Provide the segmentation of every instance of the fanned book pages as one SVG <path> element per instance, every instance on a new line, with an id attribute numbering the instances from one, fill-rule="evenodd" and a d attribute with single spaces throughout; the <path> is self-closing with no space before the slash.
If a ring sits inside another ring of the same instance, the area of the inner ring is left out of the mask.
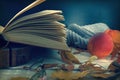
<path id="1" fill-rule="evenodd" d="M 69 49 L 66 43 L 66 34 L 65 29 L 65 25 L 58 21 L 62 21 L 64 20 L 64 16 L 62 15 L 62 11 L 60 10 L 46 10 L 31 14 L 16 19 L 16 17 L 17 17 L 30 9 L 43 2 L 45 1 L 43 0 L 36 0 L 36 1 L 26 7 L 19 12 L 9 21 L 5 27 L 0 26 L 0 33 L 3 38 L 7 41 L 13 42 L 26 44 L 31 45 L 43 47 L 56 49 L 63 50 L 69 50 Z"/>

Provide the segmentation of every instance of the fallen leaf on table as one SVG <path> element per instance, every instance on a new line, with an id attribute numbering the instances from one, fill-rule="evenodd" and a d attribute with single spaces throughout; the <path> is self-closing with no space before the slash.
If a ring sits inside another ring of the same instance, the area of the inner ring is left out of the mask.
<path id="1" fill-rule="evenodd" d="M 86 75 L 90 72 L 87 70 L 86 71 L 78 72 L 74 73 L 74 79 L 77 79 L 82 78 L 86 76 L 88 76 Z"/>
<path id="2" fill-rule="evenodd" d="M 29 78 L 23 77 L 13 77 L 9 80 L 29 80 Z"/>
<path id="3" fill-rule="evenodd" d="M 72 75 L 72 71 L 67 71 L 59 70 L 61 71 L 56 71 L 52 73 L 51 77 L 57 79 L 62 79 L 69 80 L 70 79 L 71 80 L 72 78 L 71 79 Z"/>
<path id="4" fill-rule="evenodd" d="M 90 71 L 77 72 L 68 71 L 58 70 L 60 71 L 56 71 L 52 73 L 51 77 L 55 79 L 69 80 L 72 80 L 82 78 L 86 76 L 89 72 Z"/>
<path id="5" fill-rule="evenodd" d="M 92 74 L 91 76 L 95 77 L 106 78 L 107 78 L 114 75 L 114 73 L 108 73 L 110 74 L 103 73 L 101 74 Z"/>
<path id="6" fill-rule="evenodd" d="M 74 63 L 79 64 L 81 62 L 69 51 L 65 51 L 64 54 L 66 58 Z"/>
<path id="7" fill-rule="evenodd" d="M 92 62 L 96 60 L 97 60 L 97 56 L 91 56 L 88 61 L 88 62 Z"/>

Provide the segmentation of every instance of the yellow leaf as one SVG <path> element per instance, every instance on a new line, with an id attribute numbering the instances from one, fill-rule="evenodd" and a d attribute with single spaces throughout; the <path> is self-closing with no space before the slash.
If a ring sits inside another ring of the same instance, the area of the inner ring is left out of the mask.
<path id="1" fill-rule="evenodd" d="M 59 70 L 61 71 L 56 71 L 52 73 L 51 77 L 55 79 L 59 79 L 68 80 L 72 80 L 82 78 L 86 76 L 89 72 L 90 71 L 77 72 L 67 71 Z"/>
<path id="2" fill-rule="evenodd" d="M 13 77 L 9 80 L 29 80 L 29 78 L 21 77 Z"/>
<path id="3" fill-rule="evenodd" d="M 97 56 L 91 56 L 88 61 L 91 62 L 95 61 L 96 59 L 97 61 Z"/>
<path id="4" fill-rule="evenodd" d="M 110 73 L 108 74 L 104 73 L 102 74 L 92 74 L 93 77 L 98 77 L 103 78 L 107 78 L 113 75 L 114 75 L 114 73 Z"/>
<path id="5" fill-rule="evenodd" d="M 89 72 L 87 69 L 86 71 L 78 72 L 74 74 L 74 79 L 82 78 L 86 76 Z"/>

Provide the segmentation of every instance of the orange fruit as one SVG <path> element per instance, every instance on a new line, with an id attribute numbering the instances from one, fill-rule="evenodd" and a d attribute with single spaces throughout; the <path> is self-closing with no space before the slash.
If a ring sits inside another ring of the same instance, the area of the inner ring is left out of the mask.
<path id="1" fill-rule="evenodd" d="M 110 55 L 112 51 L 114 46 L 113 41 L 110 35 L 106 33 L 100 33 L 95 35 L 89 40 L 88 45 L 88 51 L 93 55 L 97 56 L 99 58 L 104 58 Z"/>

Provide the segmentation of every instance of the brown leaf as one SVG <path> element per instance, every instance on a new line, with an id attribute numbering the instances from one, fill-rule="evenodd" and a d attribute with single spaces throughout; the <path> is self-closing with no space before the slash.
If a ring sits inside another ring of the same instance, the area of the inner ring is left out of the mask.
<path id="1" fill-rule="evenodd" d="M 56 71 L 52 73 L 51 77 L 55 79 L 60 79 L 69 80 L 73 79 L 71 78 L 72 76 L 72 72 L 71 71 L 67 71 L 59 70 L 61 71 Z"/>
<path id="2" fill-rule="evenodd" d="M 73 80 L 85 77 L 89 72 L 90 71 L 77 72 L 67 71 L 59 70 L 61 71 L 56 71 L 52 73 L 51 77 L 55 79 L 59 79 L 68 80 Z"/>
<path id="3" fill-rule="evenodd" d="M 115 74 L 113 73 L 108 73 L 110 74 L 105 73 L 101 74 L 103 73 L 99 74 L 92 74 L 91 76 L 95 77 L 106 78 L 110 77 L 111 76 Z"/>
<path id="4" fill-rule="evenodd" d="M 79 64 L 80 64 L 80 61 L 69 51 L 60 51 L 65 54 L 64 55 L 66 58 L 67 59 L 74 63 Z"/>
<path id="5" fill-rule="evenodd" d="M 86 62 L 78 67 L 81 69 L 79 70 L 83 71 L 88 70 L 92 73 L 102 73 L 106 71 L 103 67 L 99 66 L 100 65 L 93 64 L 90 62 Z"/>
<path id="6" fill-rule="evenodd" d="M 13 77 L 9 80 L 29 80 L 29 78 L 23 77 Z"/>

